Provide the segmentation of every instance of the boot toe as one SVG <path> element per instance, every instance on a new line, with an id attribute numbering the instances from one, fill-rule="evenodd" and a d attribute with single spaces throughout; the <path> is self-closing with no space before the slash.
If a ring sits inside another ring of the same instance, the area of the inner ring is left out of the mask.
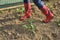
<path id="1" fill-rule="evenodd" d="M 22 21 L 25 19 L 21 18 L 18 20 Z"/>
<path id="2" fill-rule="evenodd" d="M 41 21 L 44 23 L 47 23 L 51 21 L 54 17 L 53 15 L 48 21 L 48 19 L 46 20 Z"/>
<path id="3" fill-rule="evenodd" d="M 48 23 L 48 21 L 43 20 L 42 22 L 44 23 Z"/>

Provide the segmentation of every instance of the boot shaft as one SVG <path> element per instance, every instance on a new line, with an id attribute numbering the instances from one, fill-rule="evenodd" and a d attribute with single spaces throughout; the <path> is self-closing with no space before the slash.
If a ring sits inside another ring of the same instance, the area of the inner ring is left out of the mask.
<path id="1" fill-rule="evenodd" d="M 24 3 L 25 11 L 27 11 L 31 9 L 31 7 L 30 3 Z"/>
<path id="2" fill-rule="evenodd" d="M 53 16 L 53 14 L 49 9 L 48 7 L 44 5 L 41 9 L 40 7 L 40 9 L 43 13 L 45 16 L 51 16 L 49 15 Z"/>

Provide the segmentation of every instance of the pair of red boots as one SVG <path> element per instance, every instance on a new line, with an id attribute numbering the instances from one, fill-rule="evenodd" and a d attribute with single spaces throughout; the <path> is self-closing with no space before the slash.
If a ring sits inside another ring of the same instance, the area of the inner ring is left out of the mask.
<path id="1" fill-rule="evenodd" d="M 53 17 L 53 15 L 51 11 L 44 5 L 41 9 L 40 7 L 40 9 L 46 17 L 46 19 L 42 21 L 45 23 L 48 23 Z M 31 11 L 30 13 L 31 7 L 29 3 L 28 4 L 24 3 L 25 11 L 25 15 L 20 18 L 20 21 L 26 20 L 25 19 L 30 17 L 31 15 Z"/>

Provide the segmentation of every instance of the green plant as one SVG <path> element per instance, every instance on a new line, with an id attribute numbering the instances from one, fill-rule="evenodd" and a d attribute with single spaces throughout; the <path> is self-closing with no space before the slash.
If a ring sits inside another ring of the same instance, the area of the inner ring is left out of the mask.
<path id="1" fill-rule="evenodd" d="M 23 8 L 25 7 L 20 7 L 22 8 L 17 8 L 16 11 L 22 13 L 23 13 L 25 9 Z"/>
<path id="2" fill-rule="evenodd" d="M 57 24 L 60 28 L 60 19 L 57 23 Z"/>
<path id="3" fill-rule="evenodd" d="M 28 29 L 28 26 L 27 25 L 23 25 L 24 28 Z"/>
<path id="4" fill-rule="evenodd" d="M 48 6 L 52 11 L 54 7 L 50 4 L 52 3 L 46 2 L 46 6 Z"/>
<path id="5" fill-rule="evenodd" d="M 35 30 L 34 25 L 32 22 L 32 20 L 28 20 L 29 24 L 30 25 L 23 25 L 23 27 L 30 30 L 30 31 L 34 31 Z"/>
<path id="6" fill-rule="evenodd" d="M 0 14 L 2 14 L 2 11 L 0 11 Z"/>

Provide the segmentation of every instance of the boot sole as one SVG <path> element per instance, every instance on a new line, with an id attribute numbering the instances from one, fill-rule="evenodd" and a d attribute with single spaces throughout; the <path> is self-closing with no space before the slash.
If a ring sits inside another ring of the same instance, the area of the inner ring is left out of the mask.
<path id="1" fill-rule="evenodd" d="M 30 16 L 26 17 L 25 19 L 21 19 L 21 18 L 18 20 L 22 21 L 28 18 L 30 18 Z"/>

